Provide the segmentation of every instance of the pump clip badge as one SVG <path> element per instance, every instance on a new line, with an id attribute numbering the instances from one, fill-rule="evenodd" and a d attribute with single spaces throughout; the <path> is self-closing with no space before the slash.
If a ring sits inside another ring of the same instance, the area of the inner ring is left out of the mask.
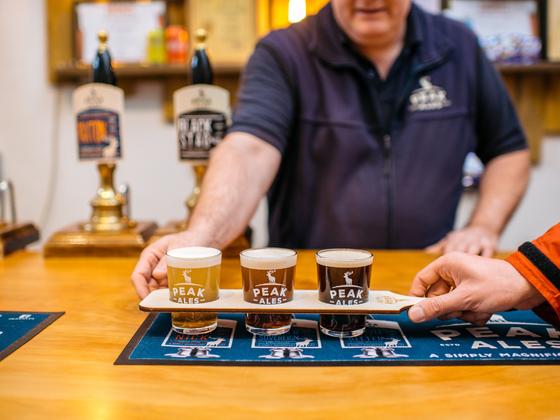
<path id="1" fill-rule="evenodd" d="M 74 103 L 78 143 L 79 160 L 98 159 L 118 159 L 122 157 L 121 134 L 121 121 L 122 107 L 119 88 L 97 84 L 89 84 L 78 88 L 74 94 Z"/>
<path id="2" fill-rule="evenodd" d="M 212 97 L 205 92 L 209 87 L 197 89 L 196 95 L 191 98 L 191 102 L 192 110 L 180 114 L 177 119 L 177 129 L 179 145 L 179 151 L 180 159 L 208 159 L 210 150 L 221 142 L 225 134 L 227 127 L 227 116 L 223 113 L 212 110 Z"/>

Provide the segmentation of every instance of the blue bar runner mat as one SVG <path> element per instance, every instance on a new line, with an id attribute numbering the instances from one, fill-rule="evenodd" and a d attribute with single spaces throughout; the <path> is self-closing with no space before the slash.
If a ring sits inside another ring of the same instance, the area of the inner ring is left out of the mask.
<path id="1" fill-rule="evenodd" d="M 114 364 L 155 365 L 256 365 L 261 366 L 282 365 L 295 366 L 398 365 L 506 365 L 529 364 L 560 364 L 560 330 L 546 323 L 529 310 L 497 314 L 483 327 L 477 327 L 460 320 L 436 321 L 423 324 L 413 324 L 405 313 L 397 315 L 377 315 L 368 318 L 366 331 L 361 337 L 340 339 L 326 336 L 319 332 L 317 315 L 295 315 L 290 333 L 271 337 L 254 336 L 245 330 L 243 314 L 220 314 L 217 329 L 208 335 L 193 336 L 178 334 L 171 330 L 170 315 L 166 313 L 149 314 Z"/>
<path id="2" fill-rule="evenodd" d="M 0 361 L 27 342 L 65 313 L 63 312 L 11 312 L 0 311 Z"/>

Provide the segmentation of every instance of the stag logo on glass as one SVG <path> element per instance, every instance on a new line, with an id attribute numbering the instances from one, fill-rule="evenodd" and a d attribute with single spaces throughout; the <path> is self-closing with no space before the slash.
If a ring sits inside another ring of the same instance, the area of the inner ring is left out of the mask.
<path id="1" fill-rule="evenodd" d="M 366 300 L 363 287 L 353 284 L 352 276 L 355 272 L 353 270 L 349 270 L 343 273 L 344 284 L 331 287 L 329 294 L 329 303 L 339 305 L 351 305 L 364 303 Z"/>
<path id="2" fill-rule="evenodd" d="M 172 297 L 172 301 L 179 303 L 197 304 L 205 302 L 205 288 L 199 284 L 193 283 L 190 275 L 191 271 L 190 269 L 186 269 L 182 271 L 182 275 L 184 279 L 184 282 L 175 284 L 172 288 L 171 293 Z"/>
<path id="3" fill-rule="evenodd" d="M 421 111 L 430 111 L 439 110 L 451 106 L 451 102 L 447 97 L 447 91 L 444 89 L 433 84 L 429 76 L 423 76 L 419 81 L 421 87 L 413 91 L 409 99 L 410 104 L 408 109 L 412 112 Z"/>
<path id="4" fill-rule="evenodd" d="M 286 285 L 278 283 L 275 275 L 276 271 L 274 268 L 266 271 L 267 282 L 255 285 L 252 290 L 253 294 L 253 303 L 264 304 L 279 304 L 287 301 L 287 293 L 288 289 Z"/>

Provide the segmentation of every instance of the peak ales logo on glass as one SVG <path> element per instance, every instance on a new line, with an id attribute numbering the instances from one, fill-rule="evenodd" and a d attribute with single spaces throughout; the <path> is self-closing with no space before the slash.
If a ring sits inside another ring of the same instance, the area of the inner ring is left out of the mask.
<path id="1" fill-rule="evenodd" d="M 166 256 L 170 300 L 177 303 L 186 304 L 200 304 L 216 300 L 219 296 L 219 287 L 221 256 L 221 252 L 215 248 L 195 247 L 186 247 L 169 251 Z M 217 314 L 204 312 L 173 312 L 172 317 L 172 329 L 181 334 L 203 334 L 213 331 L 217 325 Z"/>
<path id="2" fill-rule="evenodd" d="M 217 295 L 215 290 L 208 290 L 205 286 L 193 282 L 191 275 L 205 275 L 205 273 L 201 273 L 195 269 L 183 269 L 171 268 L 172 274 L 175 278 L 179 276 L 183 277 L 183 281 L 173 281 L 174 285 L 171 289 L 171 300 L 178 303 L 197 304 L 207 302 L 207 296 L 210 301 L 217 299 Z M 211 270 L 215 270 L 216 268 L 212 266 Z"/>
<path id="3" fill-rule="evenodd" d="M 77 132 L 79 156 L 80 160 L 118 159 L 122 157 L 121 138 L 121 123 L 124 107 L 124 93 L 120 88 L 106 84 L 98 83 L 90 83 L 77 88 L 73 94 L 73 103 Z"/>

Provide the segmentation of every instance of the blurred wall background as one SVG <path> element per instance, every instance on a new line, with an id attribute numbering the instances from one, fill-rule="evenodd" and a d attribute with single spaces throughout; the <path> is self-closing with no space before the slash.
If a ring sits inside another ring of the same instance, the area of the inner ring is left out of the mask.
<path id="1" fill-rule="evenodd" d="M 74 86 L 53 87 L 47 82 L 44 0 L 22 0 L 15 2 L 0 0 L 0 153 L 1 157 L 0 174 L 14 181 L 20 220 L 31 220 L 40 225 L 43 241 L 57 229 L 79 220 L 87 220 L 90 212 L 89 201 L 93 196 L 98 182 L 95 163 L 78 163 L 73 119 L 71 113 L 71 94 Z M 133 217 L 137 219 L 154 219 L 160 224 L 185 216 L 184 200 L 192 189 L 193 179 L 190 168 L 177 160 L 174 127 L 163 120 L 162 109 L 162 86 L 156 82 L 139 82 L 131 95 L 127 95 L 124 123 L 124 159 L 119 165 L 116 177 L 118 183 L 130 183 L 132 195 L 131 201 Z M 560 220 L 560 138 L 548 137 L 543 144 L 542 162 L 534 169 L 528 193 L 501 240 L 501 249 L 512 249 L 528 238 L 532 238 Z M 266 244 L 266 207 L 261 205 L 252 223 L 255 230 L 255 244 L 259 246 Z M 473 194 L 464 195 L 457 219 L 458 226 L 465 224 L 475 199 Z"/>

